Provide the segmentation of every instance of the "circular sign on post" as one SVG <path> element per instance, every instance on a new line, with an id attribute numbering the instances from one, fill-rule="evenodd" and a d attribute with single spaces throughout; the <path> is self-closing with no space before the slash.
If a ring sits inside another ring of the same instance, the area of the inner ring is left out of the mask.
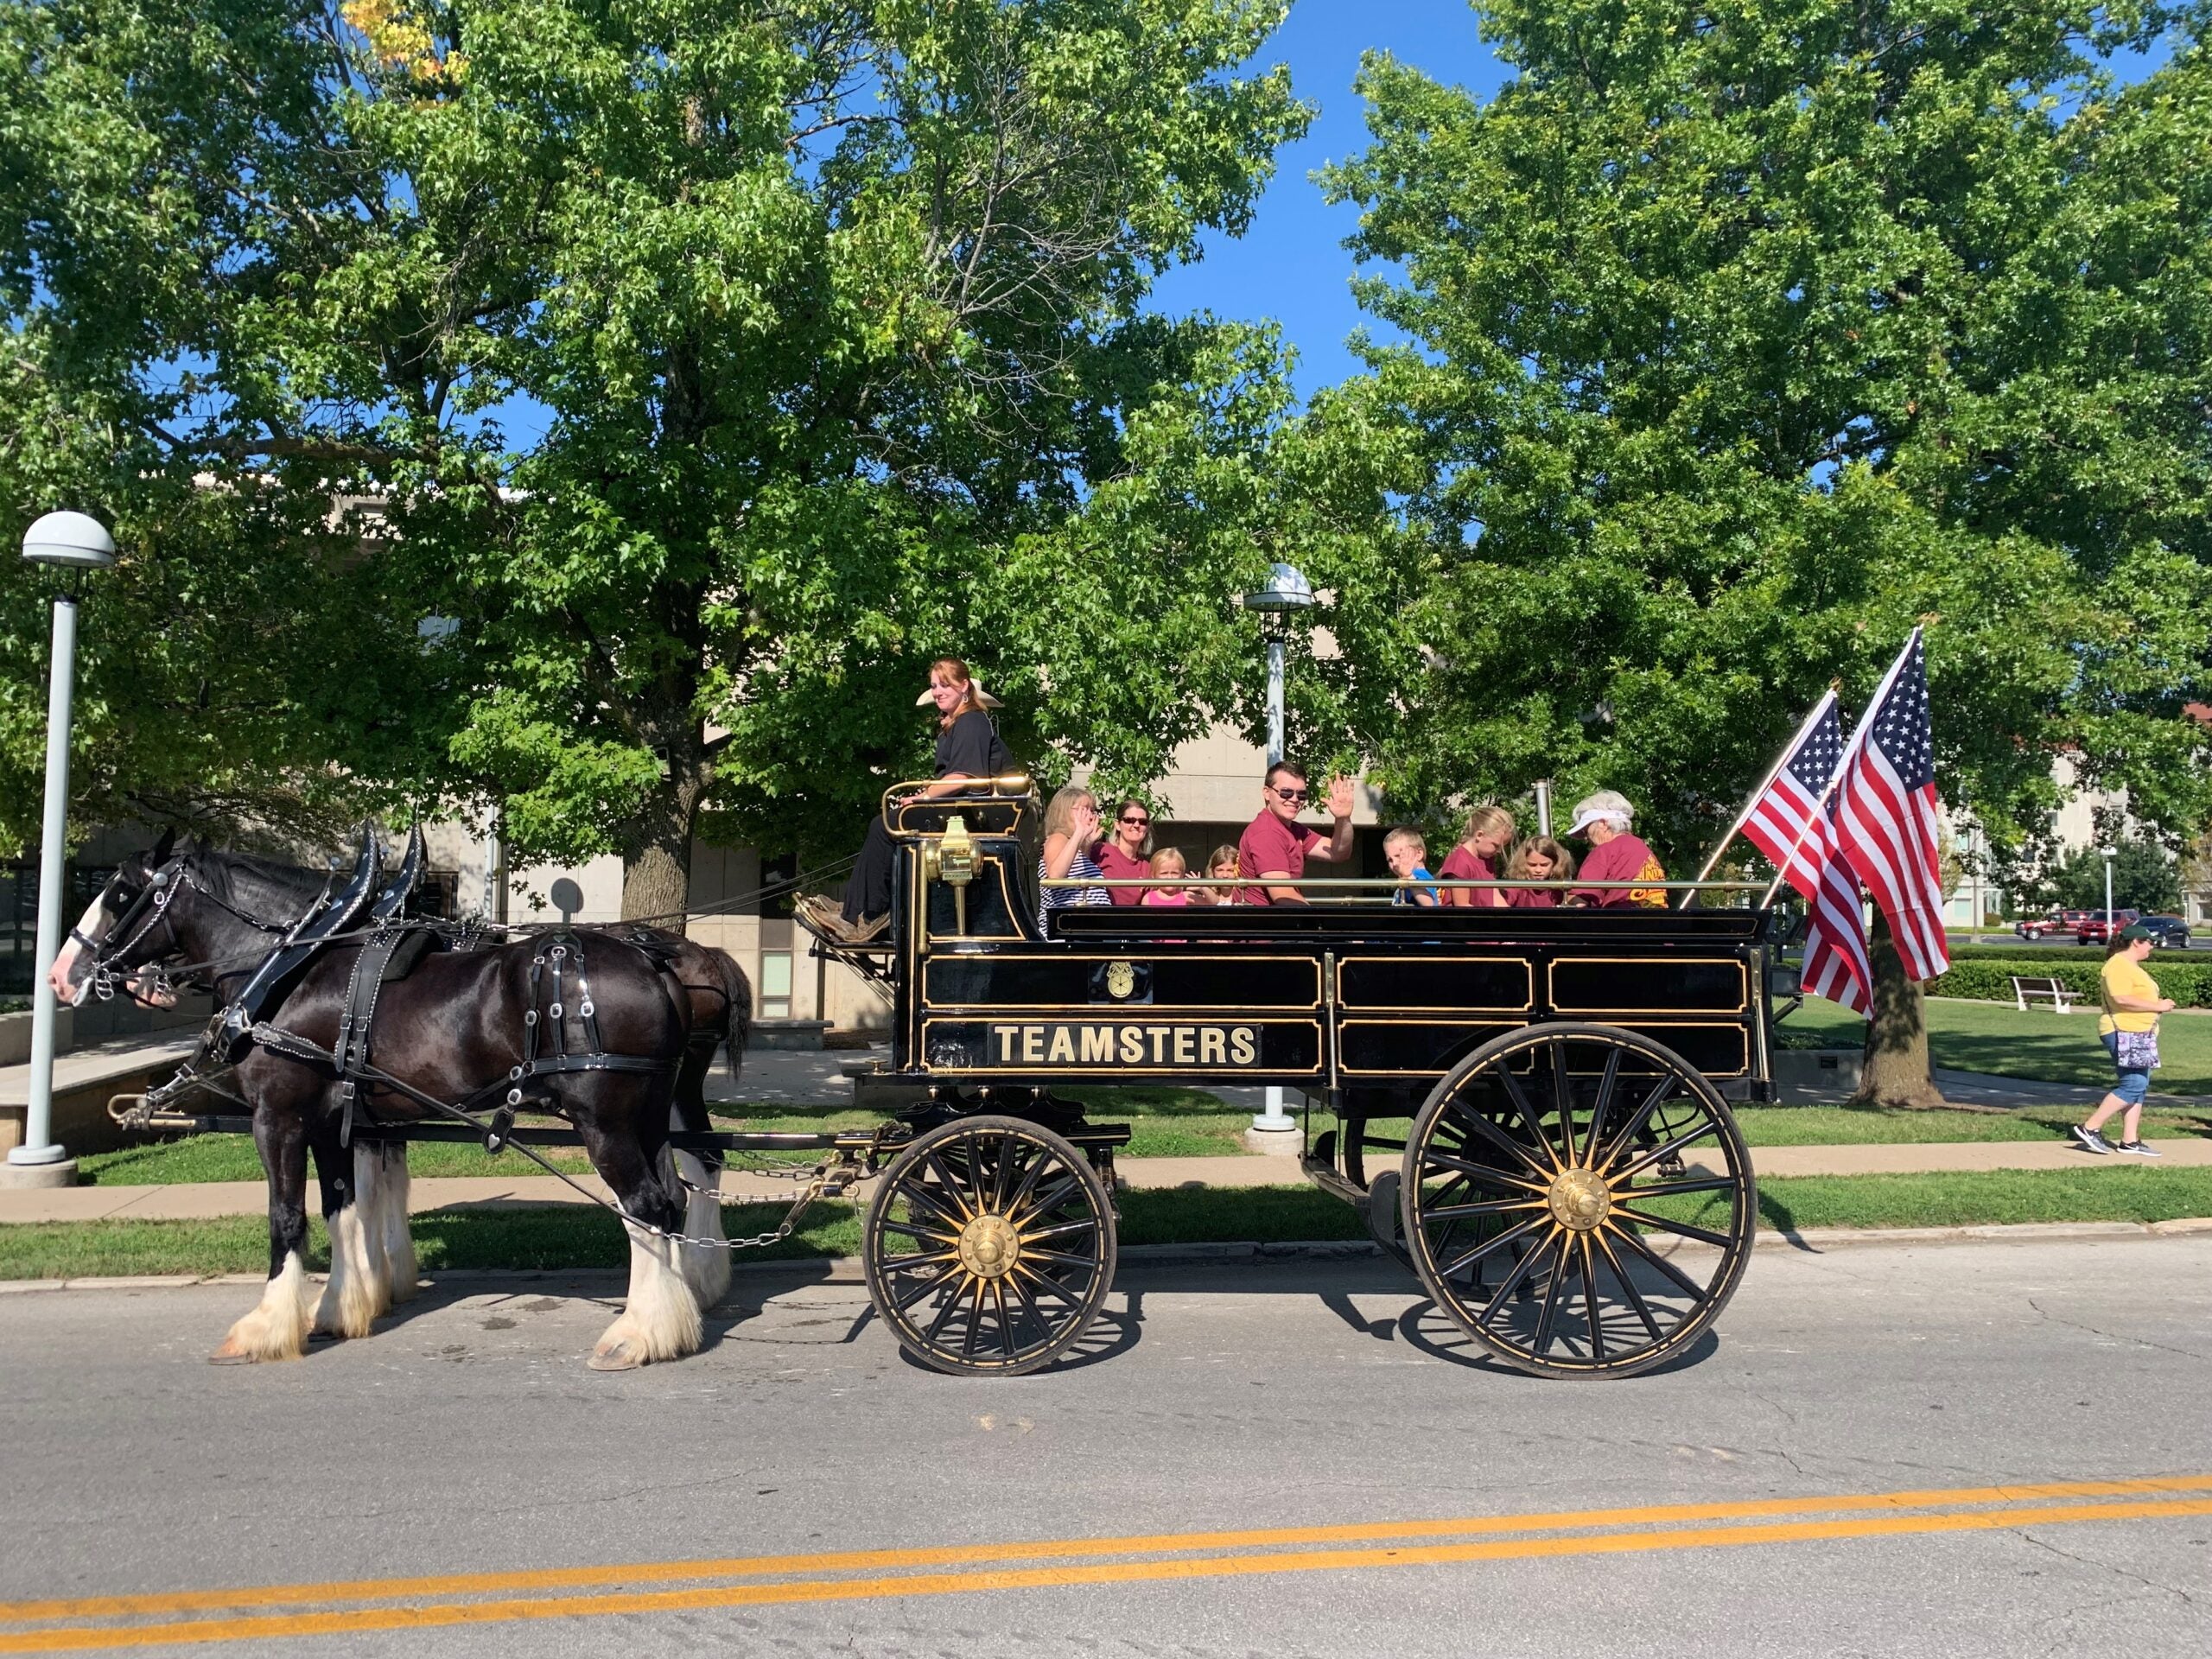
<path id="1" fill-rule="evenodd" d="M 23 557 L 29 561 L 65 566 L 105 568 L 116 563 L 116 547 L 107 530 L 95 519 L 79 512 L 52 512 L 40 518 L 27 530 L 23 540 Z"/>

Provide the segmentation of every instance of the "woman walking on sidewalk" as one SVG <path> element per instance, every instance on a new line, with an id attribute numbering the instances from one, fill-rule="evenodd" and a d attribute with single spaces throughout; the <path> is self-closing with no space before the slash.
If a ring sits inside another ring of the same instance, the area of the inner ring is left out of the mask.
<path id="1" fill-rule="evenodd" d="M 2175 1008 L 2174 1000 L 2162 996 L 2158 986 L 2141 966 L 2153 949 L 2154 937 L 2146 928 L 2133 924 L 2121 930 L 2109 945 L 2101 978 L 2103 1014 L 2099 1023 L 2101 1039 L 2114 1061 L 2118 1081 L 2086 1122 L 2070 1130 L 2075 1141 L 2090 1153 L 2115 1152 L 2152 1158 L 2161 1155 L 2139 1138 L 2142 1103 L 2158 1058 L 2157 1038 L 2159 1014 Z M 2102 1124 L 2124 1109 L 2124 1139 L 2115 1146 L 2100 1133 Z"/>

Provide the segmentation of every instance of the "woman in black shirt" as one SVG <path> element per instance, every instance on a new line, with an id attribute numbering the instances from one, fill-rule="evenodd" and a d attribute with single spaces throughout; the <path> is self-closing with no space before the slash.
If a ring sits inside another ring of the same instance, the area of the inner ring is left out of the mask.
<path id="1" fill-rule="evenodd" d="M 931 664 L 929 689 L 917 699 L 917 706 L 935 704 L 940 718 L 935 755 L 935 782 L 924 791 L 931 798 L 962 794 L 969 780 L 993 779 L 1010 772 L 1014 764 L 987 711 L 998 702 L 982 690 L 962 659 L 945 657 Z M 842 911 L 833 911 L 827 898 L 813 896 L 798 901 L 807 919 L 818 930 L 849 943 L 863 943 L 880 933 L 889 919 L 894 848 L 880 813 L 872 819 L 848 885 Z"/>

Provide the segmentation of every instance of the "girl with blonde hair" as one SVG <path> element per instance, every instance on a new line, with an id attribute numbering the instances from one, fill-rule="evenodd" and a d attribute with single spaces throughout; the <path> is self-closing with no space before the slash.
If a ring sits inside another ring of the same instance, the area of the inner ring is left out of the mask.
<path id="1" fill-rule="evenodd" d="M 1516 824 L 1510 812 L 1495 804 L 1476 806 L 1470 813 L 1461 839 L 1446 857 L 1439 874 L 1446 880 L 1478 880 L 1497 878 L 1497 860 L 1516 836 Z M 1459 906 L 1503 907 L 1507 901 L 1498 888 L 1447 888 L 1446 902 Z"/>
<path id="2" fill-rule="evenodd" d="M 1224 843 L 1217 847 L 1207 857 L 1205 867 L 1206 884 L 1191 888 L 1193 903 L 1223 905 L 1235 904 L 1240 853 L 1236 844 Z"/>

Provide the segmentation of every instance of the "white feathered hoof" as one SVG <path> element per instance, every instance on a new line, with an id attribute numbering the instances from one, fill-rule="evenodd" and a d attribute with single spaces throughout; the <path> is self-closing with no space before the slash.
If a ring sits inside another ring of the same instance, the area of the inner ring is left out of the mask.
<path id="1" fill-rule="evenodd" d="M 210 1355 L 211 1363 L 241 1364 L 297 1358 L 304 1354 L 314 1315 L 314 1306 L 302 1260 L 296 1251 L 288 1255 L 281 1272 L 268 1281 L 261 1303 L 232 1326 L 223 1343 Z"/>
<path id="2" fill-rule="evenodd" d="M 697 1296 L 674 1260 L 678 1245 L 625 1225 L 631 1236 L 631 1281 L 625 1310 L 601 1336 L 586 1364 L 595 1371 L 622 1371 L 696 1352 L 703 1338 L 703 1318 Z"/>
<path id="3" fill-rule="evenodd" d="M 371 1332 L 375 1319 L 389 1308 L 385 1276 L 371 1245 L 367 1218 L 358 1204 L 349 1204 L 327 1218 L 331 1251 L 331 1269 L 314 1323 L 315 1334 L 347 1339 L 364 1338 Z"/>
<path id="4" fill-rule="evenodd" d="M 388 1306 L 402 1303 L 416 1295 L 419 1270 L 409 1225 L 410 1174 L 404 1143 L 393 1141 L 380 1144 L 359 1143 L 354 1148 L 355 1187 L 371 1261 L 383 1283 L 383 1294 Z"/>

